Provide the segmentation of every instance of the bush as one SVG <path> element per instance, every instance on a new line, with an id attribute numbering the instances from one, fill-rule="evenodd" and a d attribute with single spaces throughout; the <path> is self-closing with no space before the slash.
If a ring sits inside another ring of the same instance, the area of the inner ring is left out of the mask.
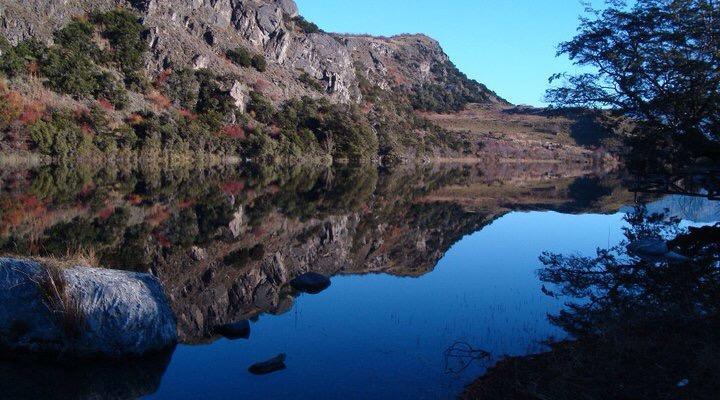
<path id="1" fill-rule="evenodd" d="M 24 102 L 20 93 L 11 90 L 10 92 L 0 95 L 0 131 L 7 129 L 7 127 L 21 115 L 24 107 Z"/>
<path id="2" fill-rule="evenodd" d="M 94 25 L 87 21 L 81 20 L 74 20 L 65 27 L 54 33 L 54 40 L 55 44 L 75 54 L 83 54 L 94 59 L 98 56 L 99 49 L 93 40 Z"/>
<path id="3" fill-rule="evenodd" d="M 41 43 L 33 39 L 21 42 L 16 47 L 9 47 L 3 51 L 0 57 L 0 70 L 6 75 L 11 78 L 27 73 L 31 63 L 36 63 L 39 58 L 46 52 L 46 47 Z"/>
<path id="4" fill-rule="evenodd" d="M 234 63 L 242 67 L 252 67 L 252 55 L 245 47 L 239 47 L 234 49 L 228 50 L 226 53 L 227 57 Z"/>
<path id="5" fill-rule="evenodd" d="M 40 67 L 41 73 L 48 79 L 47 83 L 50 88 L 58 92 L 65 93 L 77 98 L 84 97 L 94 94 L 99 90 L 99 84 L 97 79 L 100 74 L 98 67 L 93 63 L 89 57 L 81 53 L 75 53 L 53 45 L 47 52 L 46 56 L 42 59 Z"/>
<path id="6" fill-rule="evenodd" d="M 267 67 L 267 63 L 263 55 L 259 54 L 254 54 L 244 47 L 238 47 L 234 49 L 227 50 L 226 55 L 232 62 L 239 66 L 247 68 L 252 67 L 260 72 L 264 72 Z"/>
<path id="7" fill-rule="evenodd" d="M 262 93 L 255 91 L 250 91 L 250 99 L 247 105 L 247 110 L 253 114 L 256 120 L 268 124 L 272 122 L 275 115 L 275 108 L 271 102 L 265 98 Z"/>
<path id="8" fill-rule="evenodd" d="M 303 72 L 299 78 L 300 81 L 309 87 L 319 92 L 325 92 L 325 87 L 322 82 L 313 77 L 309 74 L 307 72 Z"/>
<path id="9" fill-rule="evenodd" d="M 126 83 L 130 84 L 141 85 L 142 81 L 140 72 L 143 68 L 143 59 L 144 53 L 148 50 L 147 45 L 143 37 L 144 28 L 135 14 L 125 10 L 115 10 L 106 12 L 94 14 L 92 21 L 102 26 L 102 36 L 107 39 L 112 47 L 112 51 L 105 53 L 106 60 L 115 64 L 121 69 L 126 76 Z"/>
<path id="10" fill-rule="evenodd" d="M 260 54 L 257 54 L 252 57 L 251 62 L 252 66 L 258 71 L 261 72 L 265 72 L 267 68 L 267 64 L 266 60 L 264 56 Z"/>
<path id="11" fill-rule="evenodd" d="M 107 72 L 103 72 L 96 76 L 98 86 L 95 93 L 95 97 L 106 100 L 117 109 L 122 109 L 126 107 L 129 101 L 128 94 L 122 82 L 113 75 Z"/>
<path id="12" fill-rule="evenodd" d="M 163 88 L 169 97 L 180 106 L 189 110 L 194 110 L 197 106 L 200 87 L 198 80 L 193 71 L 186 69 L 180 69 L 182 70 L 175 71 L 169 76 Z"/>
<path id="13" fill-rule="evenodd" d="M 301 31 L 309 34 L 314 33 L 319 33 L 323 32 L 316 24 L 306 20 L 303 16 L 297 16 L 292 19 Z"/>
<path id="14" fill-rule="evenodd" d="M 228 92 L 222 90 L 216 80 L 216 77 L 206 70 L 200 70 L 195 73 L 199 87 L 198 99 L 196 107 L 197 112 L 202 113 L 213 110 L 224 115 L 233 111 L 235 107 L 233 101 Z"/>

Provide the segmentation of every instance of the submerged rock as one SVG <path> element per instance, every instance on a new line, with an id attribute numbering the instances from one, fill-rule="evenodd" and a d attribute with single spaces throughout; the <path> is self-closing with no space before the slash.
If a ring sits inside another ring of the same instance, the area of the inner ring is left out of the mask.
<path id="1" fill-rule="evenodd" d="M 277 356 L 269 360 L 257 363 L 250 366 L 248 370 L 253 374 L 258 375 L 268 374 L 274 372 L 285 369 L 287 367 L 284 363 L 286 356 L 283 352 Z"/>
<path id="2" fill-rule="evenodd" d="M 308 272 L 297 277 L 290 282 L 290 285 L 297 290 L 303 292 L 313 294 L 319 293 L 329 287 L 331 283 L 329 279 L 323 275 L 312 272 Z"/>
<path id="3" fill-rule="evenodd" d="M 645 259 L 652 260 L 664 260 L 677 263 L 689 261 L 689 258 L 685 256 L 669 250 L 668 244 L 665 240 L 658 238 L 642 238 L 630 243 L 627 247 L 628 252 L 632 255 Z"/>
<path id="4" fill-rule="evenodd" d="M 58 354 L 74 357 L 94 356 L 116 358 L 139 355 L 168 348 L 176 343 L 177 337 L 175 320 L 159 281 L 149 274 L 75 266 L 71 268 L 49 267 L 30 261 L 0 258 L 0 346 L 12 351 Z"/>
<path id="5" fill-rule="evenodd" d="M 251 329 L 248 320 L 244 320 L 238 322 L 222 325 L 215 328 L 215 333 L 223 336 L 229 339 L 238 339 L 242 338 L 246 339 L 249 338 Z"/>

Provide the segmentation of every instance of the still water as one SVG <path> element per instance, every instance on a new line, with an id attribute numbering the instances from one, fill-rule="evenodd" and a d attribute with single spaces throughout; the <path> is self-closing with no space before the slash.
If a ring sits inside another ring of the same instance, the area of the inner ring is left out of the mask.
<path id="1" fill-rule="evenodd" d="M 181 342 L 169 356 L 118 365 L 39 365 L 10 361 L 0 363 L 4 383 L 0 388 L 12 397 L 193 399 L 260 398 L 391 398 L 426 399 L 453 398 L 503 356 L 542 352 L 544 340 L 565 338 L 565 332 L 548 322 L 547 315 L 561 310 L 564 301 L 544 295 L 537 274 L 541 252 L 592 255 L 598 247 L 611 247 L 623 239 L 624 216 L 636 198 L 616 176 L 561 176 L 555 171 L 512 166 L 476 166 L 395 172 L 362 171 L 225 174 L 170 176 L 159 173 L 80 177 L 33 172 L 6 184 L 3 192 L 5 224 L 1 244 L 4 253 L 25 255 L 68 254 L 69 245 L 94 248 L 102 265 L 153 272 L 163 283 L 177 317 Z M 669 209 L 688 225 L 714 222 L 719 208 L 715 201 L 654 196 L 648 208 Z M 331 276 L 332 286 L 317 295 L 301 294 L 288 289 L 287 281 L 307 270 Z M 250 318 L 251 332 L 249 339 L 230 340 L 213 335 L 214 326 Z M 286 353 L 285 370 L 258 377 L 248 372 L 249 365 Z M 32 385 L 38 373 L 46 377 L 45 388 Z M 489 352 L 488 357 L 475 357 L 463 349 Z M 239 264 L 227 254 L 247 254 Z M 28 204 L 18 215 L 17 198 Z"/>

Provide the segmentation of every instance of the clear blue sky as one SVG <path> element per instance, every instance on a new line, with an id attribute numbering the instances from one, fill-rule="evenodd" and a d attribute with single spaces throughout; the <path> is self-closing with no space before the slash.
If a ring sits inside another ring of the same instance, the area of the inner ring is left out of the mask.
<path id="1" fill-rule="evenodd" d="M 424 33 L 438 40 L 454 63 L 470 77 L 477 80 L 515 104 L 543 105 L 542 99 L 548 84 L 548 77 L 554 73 L 573 70 L 568 59 L 554 57 L 558 43 L 573 37 L 584 9 L 579 0 L 364 0 L 296 0 L 302 15 L 326 31 L 350 33 L 365 33 L 388 36 L 401 33 Z M 597 7 L 603 1 L 593 0 Z"/>

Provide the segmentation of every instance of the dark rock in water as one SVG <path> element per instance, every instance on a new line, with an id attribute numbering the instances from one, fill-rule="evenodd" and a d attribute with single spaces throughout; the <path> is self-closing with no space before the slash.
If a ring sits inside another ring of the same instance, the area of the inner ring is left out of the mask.
<path id="1" fill-rule="evenodd" d="M 249 322 L 250 321 L 244 320 L 238 322 L 222 325 L 215 328 L 215 333 L 223 336 L 229 339 L 238 339 L 242 338 L 245 339 L 249 338 L 251 329 Z"/>
<path id="2" fill-rule="evenodd" d="M 667 244 L 663 239 L 655 238 L 641 238 L 629 244 L 627 248 L 629 253 L 642 257 L 657 257 L 665 255 L 669 250 Z"/>
<path id="3" fill-rule="evenodd" d="M 329 287 L 331 283 L 328 278 L 320 274 L 312 272 L 308 272 L 297 277 L 290 282 L 290 285 L 297 290 L 303 292 L 313 294 L 319 293 Z"/>
<path id="4" fill-rule="evenodd" d="M 99 357 L 120 358 L 140 355 L 169 348 L 175 344 L 177 339 L 176 321 L 159 281 L 149 274 L 84 267 L 65 268 L 44 266 L 37 262 L 0 258 L 0 348 L 16 352 L 60 354 L 70 357 Z"/>
<path id="5" fill-rule="evenodd" d="M 248 370 L 253 374 L 258 375 L 268 374 L 274 372 L 285 369 L 286 367 L 284 363 L 286 356 L 283 352 L 277 356 L 269 360 L 257 363 L 250 366 Z"/>

